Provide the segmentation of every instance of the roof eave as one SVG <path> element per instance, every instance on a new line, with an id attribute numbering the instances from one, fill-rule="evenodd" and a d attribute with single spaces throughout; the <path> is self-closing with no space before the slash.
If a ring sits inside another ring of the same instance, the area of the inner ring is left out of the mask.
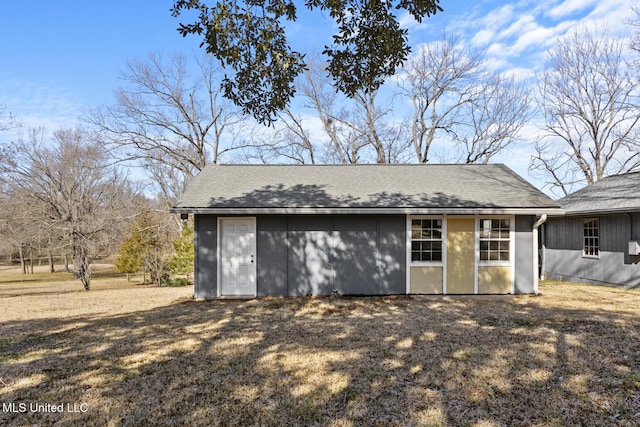
<path id="1" fill-rule="evenodd" d="M 356 208 L 327 208 L 299 207 L 291 208 L 287 207 L 269 208 L 213 208 L 191 207 L 172 207 L 169 212 L 179 214 L 216 215 L 263 215 L 324 214 L 345 214 L 350 215 L 361 214 L 396 215 L 400 214 L 423 215 L 536 215 L 546 214 L 550 216 L 563 216 L 566 210 L 559 208 L 539 207 L 511 208 L 494 207 L 440 208 Z"/>
<path id="2" fill-rule="evenodd" d="M 640 212 L 640 207 L 627 207 L 629 208 L 603 209 L 577 210 L 573 211 L 565 208 L 565 212 L 564 216 L 571 217 L 583 216 L 606 215 L 615 215 L 632 213 L 636 212 Z"/>

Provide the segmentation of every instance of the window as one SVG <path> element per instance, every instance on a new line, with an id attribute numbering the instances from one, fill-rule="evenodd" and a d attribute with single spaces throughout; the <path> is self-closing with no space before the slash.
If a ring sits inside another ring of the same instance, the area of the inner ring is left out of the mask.
<path id="1" fill-rule="evenodd" d="M 509 261 L 510 257 L 510 219 L 492 219 L 480 218 L 480 261 Z"/>
<path id="2" fill-rule="evenodd" d="M 412 224 L 411 235 L 412 239 L 411 248 L 411 260 L 416 262 L 423 261 L 442 261 L 442 219 L 412 219 Z"/>
<path id="3" fill-rule="evenodd" d="M 599 219 L 588 219 L 584 220 L 583 227 L 583 256 L 588 257 L 599 257 Z"/>

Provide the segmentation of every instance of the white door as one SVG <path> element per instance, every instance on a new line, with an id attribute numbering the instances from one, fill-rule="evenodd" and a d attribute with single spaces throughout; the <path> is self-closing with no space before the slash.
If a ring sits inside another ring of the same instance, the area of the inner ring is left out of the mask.
<path id="1" fill-rule="evenodd" d="M 221 234 L 220 241 L 221 245 L 220 274 L 220 296 L 256 296 L 257 291 L 256 284 L 256 262 L 255 258 L 256 250 L 255 235 L 256 223 L 255 218 L 230 219 L 220 219 L 220 228 Z"/>

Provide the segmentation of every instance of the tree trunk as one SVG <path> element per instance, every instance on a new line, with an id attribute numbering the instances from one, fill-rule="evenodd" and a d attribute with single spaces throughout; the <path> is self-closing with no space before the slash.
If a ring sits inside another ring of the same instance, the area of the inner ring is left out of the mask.
<path id="1" fill-rule="evenodd" d="M 34 274 L 34 259 L 33 246 L 31 246 L 30 249 L 30 274 Z"/>
<path id="2" fill-rule="evenodd" d="M 72 241 L 71 246 L 73 265 L 73 274 L 75 279 L 80 279 L 86 291 L 90 290 L 91 270 L 90 260 L 86 253 L 86 249 L 81 243 L 78 235 L 74 232 L 71 236 Z"/>
<path id="3" fill-rule="evenodd" d="M 49 267 L 50 273 L 54 273 L 55 271 L 54 261 L 52 251 L 50 250 L 48 250 L 48 257 Z"/>
<path id="4" fill-rule="evenodd" d="M 26 262 L 24 256 L 24 251 L 23 244 L 20 244 L 19 251 L 20 260 L 21 268 L 21 272 L 24 276 L 25 275 L 27 274 L 26 267 Z"/>

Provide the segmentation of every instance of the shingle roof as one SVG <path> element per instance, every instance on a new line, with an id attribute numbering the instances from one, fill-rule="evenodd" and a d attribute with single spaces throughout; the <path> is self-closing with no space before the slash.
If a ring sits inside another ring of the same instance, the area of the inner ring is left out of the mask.
<path id="1" fill-rule="evenodd" d="M 566 209 L 567 214 L 585 214 L 601 212 L 618 212 L 625 211 L 640 210 L 640 171 L 623 174 L 610 176 L 558 200 L 562 207 Z"/>
<path id="2" fill-rule="evenodd" d="M 227 213 L 279 213 L 375 212 L 431 213 L 435 212 L 476 213 L 480 210 L 498 212 L 509 210 L 535 210 L 555 209 L 559 213 L 559 205 L 504 165 L 484 165 L 212 165 L 205 168 L 188 187 L 173 208 L 172 212 Z"/>

